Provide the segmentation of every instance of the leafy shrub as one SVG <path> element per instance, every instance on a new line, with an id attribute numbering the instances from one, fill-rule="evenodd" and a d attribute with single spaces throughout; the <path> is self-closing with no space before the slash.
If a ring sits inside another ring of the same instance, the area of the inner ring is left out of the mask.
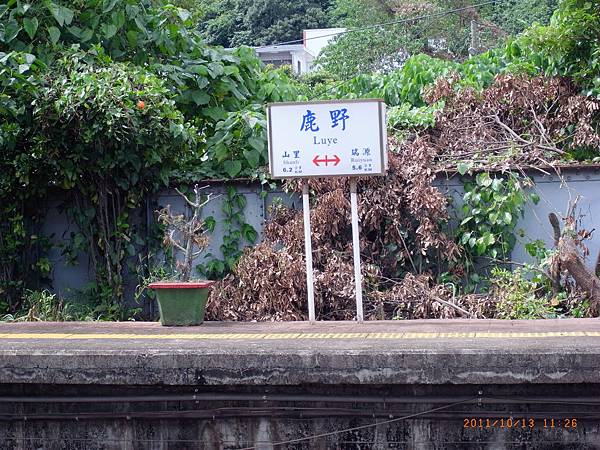
<path id="1" fill-rule="evenodd" d="M 518 268 L 512 271 L 498 267 L 494 267 L 491 272 L 490 284 L 493 297 L 497 299 L 497 317 L 503 319 L 537 319 L 555 317 L 557 312 L 555 307 L 551 304 L 545 292 L 544 286 L 527 278 L 526 274 L 522 268 Z"/>
<path id="2" fill-rule="evenodd" d="M 553 15 L 548 26 L 534 25 L 524 33 L 519 42 L 522 48 L 521 59 L 534 58 L 539 68 L 549 75 L 567 76 L 573 79 L 583 91 L 583 95 L 600 98 L 600 38 L 600 2 L 596 0 L 562 0 Z"/>
<path id="3" fill-rule="evenodd" d="M 408 103 L 404 103 L 401 105 L 392 107 L 387 110 L 387 124 L 388 130 L 396 131 L 400 132 L 415 129 L 424 129 L 434 126 L 435 122 L 435 113 L 439 110 L 438 105 L 414 108 Z"/>
<path id="4" fill-rule="evenodd" d="M 175 177 L 202 179 L 208 177 L 226 178 L 254 174 L 267 157 L 263 102 L 289 99 L 295 92 L 285 70 L 265 69 L 253 50 L 246 47 L 229 50 L 208 47 L 196 29 L 189 12 L 168 2 L 149 0 L 135 1 L 83 0 L 75 3 L 59 0 L 26 3 L 0 0 L 0 209 L 3 219 L 0 225 L 0 293 L 6 297 L 9 311 L 18 310 L 23 289 L 51 273 L 43 257 L 43 239 L 29 239 L 39 234 L 39 218 L 44 217 L 48 189 L 62 188 L 68 200 L 63 208 L 79 227 L 63 253 L 73 262 L 79 250 L 88 252 L 97 281 L 95 292 L 104 300 L 107 285 L 114 295 L 110 301 L 122 301 L 123 275 L 128 257 L 135 255 L 146 234 L 132 214 L 152 192 Z M 217 128 L 228 147 L 206 144 Z"/>
<path id="5" fill-rule="evenodd" d="M 226 119 L 217 123 L 214 134 L 207 140 L 206 166 L 211 167 L 215 174 L 220 174 L 224 171 L 231 179 L 241 175 L 249 175 L 255 173 L 258 167 L 267 164 L 266 135 L 266 118 L 264 112 L 256 108 L 228 113 Z"/>
<path id="6" fill-rule="evenodd" d="M 21 310 L 13 314 L 8 314 L 2 317 L 2 321 L 10 322 L 31 321 L 66 321 L 79 320 L 83 317 L 77 314 L 76 308 L 71 304 L 59 298 L 54 294 L 47 290 L 36 291 L 26 290 L 23 300 Z"/>
<path id="7" fill-rule="evenodd" d="M 489 173 L 483 172 L 475 175 L 475 183 L 465 183 L 462 209 L 463 217 L 457 232 L 457 238 L 472 257 L 488 256 L 494 259 L 508 259 L 516 241 L 514 232 L 518 219 L 523 216 L 526 198 L 524 193 L 522 184 L 516 176 L 511 175 L 507 178 L 491 177 Z"/>

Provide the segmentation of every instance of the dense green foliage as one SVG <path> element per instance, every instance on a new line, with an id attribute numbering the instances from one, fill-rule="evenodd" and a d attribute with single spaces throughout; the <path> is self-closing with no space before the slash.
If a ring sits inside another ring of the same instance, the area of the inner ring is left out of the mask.
<path id="1" fill-rule="evenodd" d="M 462 207 L 462 219 L 457 235 L 458 239 L 472 257 L 478 257 L 486 255 L 493 259 L 508 259 L 515 243 L 514 231 L 518 220 L 523 215 L 525 200 L 523 187 L 517 178 L 513 176 L 506 179 L 491 176 L 486 171 L 475 176 L 475 183 L 465 183 L 464 203 Z"/>
<path id="2" fill-rule="evenodd" d="M 464 267 L 465 277 L 465 288 L 469 291 L 487 286 L 482 286 L 483 277 L 475 267 L 476 263 L 482 261 L 487 264 L 510 260 L 512 251 L 516 243 L 516 230 L 517 222 L 523 218 L 527 200 L 524 190 L 530 183 L 526 180 L 520 180 L 514 173 L 506 177 L 492 176 L 486 172 L 481 172 L 476 175 L 472 181 L 467 181 L 464 185 L 465 192 L 462 199 L 459 218 L 460 222 L 454 233 L 457 241 L 463 247 L 465 254 L 461 262 Z M 531 194 L 530 200 L 534 203 L 540 201 L 536 194 Z"/>
<path id="3" fill-rule="evenodd" d="M 209 43 L 226 47 L 231 47 L 239 45 L 265 45 L 302 39 L 302 30 L 306 29 L 327 27 L 332 19 L 328 13 L 332 0 L 202 0 L 200 8 L 203 12 L 203 16 L 199 20 L 198 25 Z"/>
<path id="4" fill-rule="evenodd" d="M 489 11 L 484 10 L 485 17 L 494 23 L 499 25 L 501 29 L 510 35 L 516 35 L 522 32 L 534 23 L 545 24 L 547 25 L 560 0 L 504 0 L 495 4 Z"/>
<path id="5" fill-rule="evenodd" d="M 145 183 L 165 183 L 176 161 L 195 145 L 196 131 L 175 106 L 173 96 L 157 76 L 137 66 L 128 66 L 122 63 L 104 64 L 98 61 L 86 61 L 88 54 L 77 53 L 64 56 L 52 65 L 52 72 L 47 74 L 36 95 L 32 112 L 32 123 L 19 146 L 30 148 L 29 156 L 40 166 L 29 170 L 37 172 L 27 181 L 48 184 L 65 189 L 77 188 L 80 193 L 92 189 L 88 195 L 95 196 L 97 176 L 129 193 L 128 202 L 136 204 L 141 200 L 134 195 L 145 195 L 145 190 L 134 191 L 134 187 L 146 188 Z M 25 170 L 21 161 L 21 170 Z"/>
<path id="6" fill-rule="evenodd" d="M 404 1 L 400 3 L 387 0 L 380 1 L 364 0 L 338 0 L 334 13 L 339 17 L 338 24 L 350 28 L 372 27 L 360 32 L 342 35 L 326 48 L 320 60 L 324 70 L 344 78 L 376 71 L 389 72 L 400 66 L 409 56 L 422 53 L 450 60 L 463 60 L 468 56 L 471 43 L 471 19 L 477 22 L 478 48 L 472 49 L 478 53 L 495 47 L 509 36 L 520 32 L 535 21 L 547 23 L 557 2 L 553 0 L 536 1 L 528 0 L 515 0 L 494 3 L 471 9 L 465 7 L 482 3 L 478 1 Z M 457 13 L 447 14 L 443 12 L 458 9 Z M 384 26 L 375 26 L 383 23 L 390 23 Z M 420 20 L 409 20 L 416 17 Z"/>
<path id="7" fill-rule="evenodd" d="M 528 30 L 518 41 L 521 45 L 520 59 L 534 59 L 540 69 L 550 75 L 558 75 L 570 77 L 583 88 L 586 95 L 592 95 L 600 99 L 600 1 L 596 0 L 589 1 L 579 0 L 563 0 L 551 20 L 549 26 L 535 26 Z"/>
<path id="8" fill-rule="evenodd" d="M 299 90 L 307 98 L 383 98 L 390 108 L 389 115 L 393 120 L 391 127 L 397 129 L 399 123 L 408 128 L 433 124 L 433 112 L 442 105 L 427 108 L 425 96 L 439 78 L 452 78 L 454 88 L 459 89 L 468 86 L 480 90 L 490 85 L 498 74 L 515 73 L 558 75 L 569 77 L 577 84 L 584 94 L 600 98 L 600 3 L 596 0 L 592 2 L 580 0 L 563 0 L 547 25 L 534 25 L 517 37 L 511 38 L 504 44 L 462 62 L 421 54 L 409 57 L 401 67 L 388 72 L 374 72 L 372 67 L 369 71 L 347 78 L 340 78 L 333 72 L 325 70 L 305 77 L 304 83 Z M 373 53 L 363 49 L 362 55 Z M 354 33 L 346 35 L 350 38 Z"/>
<path id="9" fill-rule="evenodd" d="M 260 113 L 263 102 L 286 99 L 293 94 L 285 76 L 278 71 L 265 70 L 251 49 L 242 47 L 229 52 L 208 47 L 194 26 L 189 11 L 157 1 L 84 0 L 77 3 L 52 1 L 28 4 L 12 0 L 0 5 L 0 200 L 3 210 L 0 238 L 0 291 L 4 294 L 0 309 L 18 309 L 23 288 L 50 278 L 51 267 L 43 254 L 49 242 L 38 232 L 47 197 L 58 190 L 67 201 L 63 207 L 77 227 L 63 253 L 73 263 L 79 250 L 88 253 L 97 282 L 89 288 L 108 309 L 122 304 L 125 266 L 138 251 L 147 232 L 133 214 L 151 193 L 178 175 L 182 178 L 229 177 L 251 173 L 264 159 L 264 115 Z M 219 132 L 227 139 L 238 134 L 237 140 L 218 145 Z M 125 317 L 118 309 L 112 309 L 116 317 Z M 246 126 L 241 136 L 236 130 Z"/>

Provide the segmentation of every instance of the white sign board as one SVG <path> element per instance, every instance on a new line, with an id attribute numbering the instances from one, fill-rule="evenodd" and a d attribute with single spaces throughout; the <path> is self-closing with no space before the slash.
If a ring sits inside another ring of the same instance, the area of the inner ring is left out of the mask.
<path id="1" fill-rule="evenodd" d="M 276 103 L 267 105 L 270 173 L 275 178 L 384 175 L 387 169 L 387 163 L 385 113 L 385 104 L 382 100 L 360 99 L 310 102 Z"/>

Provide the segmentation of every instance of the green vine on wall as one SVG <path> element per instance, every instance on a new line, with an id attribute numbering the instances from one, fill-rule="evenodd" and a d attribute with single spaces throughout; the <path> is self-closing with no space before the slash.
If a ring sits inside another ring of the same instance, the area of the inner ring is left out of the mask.
<path id="1" fill-rule="evenodd" d="M 244 244 L 254 244 L 258 238 L 258 234 L 254 227 L 247 222 L 244 213 L 247 203 L 246 197 L 237 191 L 235 187 L 228 185 L 222 204 L 222 210 L 224 217 L 221 222 L 223 226 L 223 242 L 220 247 L 223 259 L 218 258 L 212 253 L 207 253 L 208 261 L 197 266 L 197 269 L 200 274 L 210 279 L 218 279 L 222 278 L 233 270 L 239 258 L 242 254 Z M 210 216 L 205 219 L 206 227 L 209 232 L 214 232 L 217 222 L 214 216 Z"/>
<path id="2" fill-rule="evenodd" d="M 523 180 L 512 173 L 504 177 L 492 176 L 485 171 L 476 175 L 473 182 L 465 182 L 464 187 L 465 193 L 463 197 L 462 218 L 456 233 L 456 239 L 464 247 L 466 254 L 465 264 L 468 276 L 468 285 L 477 285 L 480 280 L 478 275 L 471 272 L 476 260 L 483 258 L 494 261 L 505 261 L 510 260 L 510 256 L 516 242 L 515 230 L 519 219 L 523 217 L 527 196 L 523 189 L 531 184 L 528 179 Z M 529 198 L 536 204 L 539 200 L 537 194 L 532 193 Z"/>

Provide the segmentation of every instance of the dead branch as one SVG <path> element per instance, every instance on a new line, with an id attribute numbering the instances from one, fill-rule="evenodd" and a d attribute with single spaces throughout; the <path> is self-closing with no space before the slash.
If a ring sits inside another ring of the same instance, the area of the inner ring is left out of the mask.
<path id="1" fill-rule="evenodd" d="M 560 275 L 561 271 L 560 264 L 560 258 L 553 258 L 550 267 L 549 273 L 552 284 L 553 293 L 556 295 L 560 289 Z M 550 223 L 553 229 L 554 241 L 554 247 L 558 249 L 561 235 L 559 219 L 556 214 L 550 212 L 549 217 Z"/>
<path id="2" fill-rule="evenodd" d="M 600 279 L 591 271 L 587 268 L 578 252 L 575 240 L 570 236 L 562 236 L 559 244 L 558 251 L 561 265 L 573 278 L 578 286 L 589 295 L 591 310 L 594 315 L 598 315 L 600 304 Z"/>
<path id="3" fill-rule="evenodd" d="M 469 312 L 462 308 L 452 303 L 442 299 L 438 297 L 434 297 L 434 301 L 435 300 L 444 305 L 453 308 L 457 310 L 461 316 L 465 316 L 469 318 L 475 318 L 475 316 Z"/>
<path id="4" fill-rule="evenodd" d="M 199 198 L 199 191 L 208 188 L 209 186 L 198 187 L 197 184 L 194 189 L 196 196 L 196 202 L 193 202 L 182 192 L 179 189 L 175 188 L 175 190 L 184 200 L 190 207 L 190 208 L 195 209 L 200 207 L 197 202 L 198 202 Z"/>
<path id="5" fill-rule="evenodd" d="M 557 254 L 552 264 L 552 279 L 553 289 L 555 289 L 555 283 L 559 283 L 560 271 L 563 269 L 574 279 L 577 286 L 583 290 L 589 296 L 590 302 L 590 310 L 592 314 L 597 315 L 600 311 L 600 280 L 595 273 L 587 268 L 578 250 L 578 245 L 574 237 L 575 234 L 573 228 L 567 225 L 561 234 L 557 216 L 551 212 L 549 219 L 554 232 L 555 244 L 558 235 Z M 575 209 L 572 206 L 568 209 L 571 215 Z"/>

